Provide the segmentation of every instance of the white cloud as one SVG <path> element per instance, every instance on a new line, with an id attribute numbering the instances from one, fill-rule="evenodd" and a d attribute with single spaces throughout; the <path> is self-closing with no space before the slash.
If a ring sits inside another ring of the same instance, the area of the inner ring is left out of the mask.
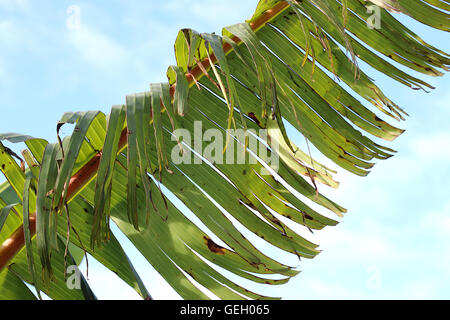
<path id="1" fill-rule="evenodd" d="M 445 236 L 445 238 L 448 238 L 450 234 L 450 201 L 443 205 L 439 208 L 427 213 L 422 217 L 421 221 L 421 225 L 425 228 L 429 230 L 433 230 L 434 235 L 440 236 Z"/>
<path id="2" fill-rule="evenodd" d="M 301 296 L 301 299 L 316 299 L 320 296 L 320 299 L 329 299 L 333 300 L 346 299 L 361 299 L 362 294 L 359 290 L 346 286 L 341 283 L 337 282 L 333 283 L 328 281 L 324 281 L 318 278 L 310 278 L 299 282 L 298 291 L 301 291 L 291 298 L 294 299 L 298 299 L 297 297 Z M 303 275 L 304 277 L 308 277 L 307 275 Z"/>
<path id="3" fill-rule="evenodd" d="M 450 161 L 450 132 L 446 131 L 438 131 L 426 136 L 415 139 L 410 142 L 410 148 L 415 152 L 416 156 L 420 159 L 427 159 L 439 161 Z"/>
<path id="4" fill-rule="evenodd" d="M 412 283 L 408 285 L 396 295 L 401 299 L 416 300 L 423 300 L 430 299 L 434 299 L 439 286 L 435 281 L 431 280 L 424 281 L 422 280 L 417 280 Z"/>
<path id="5" fill-rule="evenodd" d="M 7 75 L 6 64 L 4 54 L 5 56 L 5 51 L 9 48 L 14 40 L 13 33 L 14 30 L 12 21 L 7 20 L 0 21 L 0 47 L 2 47 L 2 52 L 0 52 L 0 84 L 7 80 Z M 0 1 L 0 7 L 1 5 L 1 0 Z"/>
<path id="6" fill-rule="evenodd" d="M 306 278 L 295 282 L 296 292 L 289 291 L 289 299 L 329 299 L 333 300 L 346 299 L 403 299 L 412 300 L 435 299 L 440 287 L 439 283 L 432 279 L 423 279 L 417 278 L 402 285 L 393 286 L 387 282 L 387 280 L 382 278 L 381 284 L 379 288 L 372 289 L 366 286 L 364 282 L 358 283 L 357 279 L 351 280 L 346 274 L 341 278 L 321 277 L 310 274 L 300 275 Z"/>
<path id="7" fill-rule="evenodd" d="M 163 6 L 165 11 L 178 13 L 189 17 L 192 21 L 196 21 L 196 24 L 205 24 L 209 26 L 217 25 L 220 28 L 235 23 L 239 23 L 246 19 L 250 18 L 254 11 L 256 5 L 252 2 L 245 2 L 237 0 L 225 1 L 211 1 L 205 0 L 201 1 L 179 0 L 174 1 L 166 1 Z M 236 6 L 241 9 L 236 10 Z M 200 31 L 207 31 L 205 30 L 197 30 Z M 215 31 L 221 31 L 220 29 Z"/>
<path id="8" fill-rule="evenodd" d="M 11 19 L 6 19 L 4 20 L 0 20 L 0 44 L 3 50 L 9 50 L 16 47 L 20 43 L 20 39 L 23 35 L 23 28 L 17 23 Z"/>
<path id="9" fill-rule="evenodd" d="M 126 49 L 106 34 L 83 25 L 82 25 L 80 29 L 71 31 L 69 31 L 67 35 L 69 43 L 73 46 L 77 53 L 85 62 L 89 63 L 92 67 L 99 68 L 103 70 L 114 70 L 115 68 L 122 67 L 127 63 L 128 63 L 132 60 Z"/>
<path id="10" fill-rule="evenodd" d="M 13 10 L 18 9 L 22 10 L 31 8 L 30 7 L 30 3 L 29 0 L 0 0 L 0 7 L 3 7 L 4 9 Z"/>
<path id="11" fill-rule="evenodd" d="M 2 82 L 6 80 L 7 76 L 6 70 L 4 65 L 4 61 L 3 63 L 1 56 L 0 58 L 0 82 Z"/>
<path id="12" fill-rule="evenodd" d="M 317 242 L 321 244 L 321 249 L 331 252 L 336 252 L 343 257 L 351 258 L 352 261 L 358 262 L 361 264 L 373 263 L 375 261 L 388 261 L 397 257 L 397 252 L 392 243 L 386 240 L 386 238 L 383 234 L 384 229 L 373 225 L 369 228 L 363 227 L 356 231 L 353 229 L 342 226 L 327 229 L 320 233 Z"/>

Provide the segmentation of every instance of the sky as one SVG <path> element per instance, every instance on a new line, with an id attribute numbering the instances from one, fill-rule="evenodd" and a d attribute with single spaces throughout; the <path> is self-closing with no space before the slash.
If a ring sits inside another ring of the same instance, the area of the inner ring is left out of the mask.
<path id="1" fill-rule="evenodd" d="M 309 237 L 324 250 L 317 258 L 299 263 L 301 274 L 285 285 L 267 288 L 258 291 L 287 299 L 450 299 L 450 200 L 448 179 L 450 175 L 450 104 L 450 77 L 437 78 L 421 77 L 438 88 L 429 93 L 411 90 L 369 69 L 369 74 L 387 95 L 407 111 L 411 117 L 399 125 L 408 131 L 389 146 L 399 151 L 395 157 L 377 164 L 371 174 L 364 179 L 340 171 L 337 178 L 342 184 L 338 190 L 320 190 L 349 210 L 337 227 L 328 228 Z M 167 67 L 174 63 L 173 44 L 179 28 L 189 27 L 202 32 L 220 32 L 222 27 L 249 19 L 256 6 L 256 0 L 167 0 L 163 1 L 147 0 L 93 0 L 89 1 L 75 0 L 0 0 L 0 132 L 17 132 L 56 141 L 56 124 L 65 111 L 101 110 L 107 114 L 113 104 L 123 103 L 127 94 L 146 90 L 151 82 L 164 82 Z M 90 259 L 89 282 L 99 299 L 138 299 L 138 295 L 103 267 Z M 157 299 L 180 299 L 126 239 L 119 237 L 153 297 Z M 432 44 L 450 53 L 450 40 L 447 34 L 429 28 L 404 17 L 400 17 L 407 25 Z M 78 11 L 80 19 L 78 26 L 76 16 Z"/>

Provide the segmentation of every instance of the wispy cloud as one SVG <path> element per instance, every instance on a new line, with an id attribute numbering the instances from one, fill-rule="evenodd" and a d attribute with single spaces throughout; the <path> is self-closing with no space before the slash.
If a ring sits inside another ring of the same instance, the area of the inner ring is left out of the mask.
<path id="1" fill-rule="evenodd" d="M 28 9 L 30 8 L 30 4 L 29 0 L 0 0 L 0 7 L 4 9 L 11 10 L 21 10 Z"/>
<path id="2" fill-rule="evenodd" d="M 128 51 L 116 41 L 106 34 L 96 30 L 87 26 L 83 26 L 78 30 L 76 30 L 67 32 L 67 39 L 75 51 L 75 54 L 80 57 L 92 67 L 103 71 L 110 70 L 117 68 L 121 68 L 132 60 Z"/>

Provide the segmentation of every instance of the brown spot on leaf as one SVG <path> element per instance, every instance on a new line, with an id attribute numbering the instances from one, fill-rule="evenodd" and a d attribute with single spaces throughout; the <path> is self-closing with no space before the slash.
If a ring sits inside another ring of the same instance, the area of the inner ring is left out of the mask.
<path id="1" fill-rule="evenodd" d="M 280 227 L 283 227 L 281 223 L 277 218 L 273 217 L 274 218 L 270 219 L 273 223 Z"/>
<path id="2" fill-rule="evenodd" d="M 257 123 L 258 126 L 260 126 L 260 122 L 258 118 L 257 118 L 253 112 L 249 112 L 251 113 L 248 113 L 248 115 L 253 121 Z"/>
<path id="3" fill-rule="evenodd" d="M 258 211 L 257 207 L 251 202 L 245 204 L 247 205 L 247 206 L 252 209 L 256 211 Z"/>
<path id="4" fill-rule="evenodd" d="M 205 241 L 206 245 L 207 245 L 209 250 L 214 253 L 223 255 L 226 253 L 226 249 L 218 245 L 212 240 L 209 237 L 205 236 L 203 238 Z"/>
<path id="5" fill-rule="evenodd" d="M 248 261 L 249 264 L 253 267 L 257 269 L 258 269 L 261 264 L 262 266 L 262 263 L 252 262 L 253 261 Z"/>

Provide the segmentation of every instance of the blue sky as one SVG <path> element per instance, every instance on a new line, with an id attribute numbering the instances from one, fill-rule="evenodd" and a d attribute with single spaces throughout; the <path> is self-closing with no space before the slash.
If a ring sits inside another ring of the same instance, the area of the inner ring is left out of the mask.
<path id="1" fill-rule="evenodd" d="M 300 263 L 301 274 L 286 285 L 265 289 L 265 293 L 291 299 L 450 299 L 450 202 L 448 182 L 450 175 L 450 131 L 448 123 L 450 116 L 450 78 L 425 79 L 438 88 L 430 93 L 413 91 L 370 70 L 370 74 L 387 94 L 412 116 L 400 125 L 408 131 L 390 146 L 399 152 L 394 158 L 378 164 L 367 178 L 362 179 L 340 171 L 338 178 L 341 183 L 340 190 L 321 190 L 350 210 L 339 226 L 319 232 L 309 238 L 320 244 L 323 251 L 316 259 Z M 146 90 L 149 83 L 165 81 L 165 73 L 169 64 L 174 64 L 173 44 L 179 28 L 188 27 L 204 32 L 219 32 L 223 26 L 243 21 L 251 15 L 256 5 L 256 1 L 219 0 L 215 1 L 199 0 L 134 1 L 112 0 L 81 1 L 29 0 L 0 0 L 0 132 L 19 132 L 56 141 L 55 125 L 63 113 L 68 111 L 97 110 L 108 112 L 111 105 L 124 102 L 125 95 Z M 90 283 L 99 298 L 133 299 L 138 296 L 102 267 L 90 261 Z M 178 297 L 138 253 L 123 240 L 149 290 L 155 298 L 164 299 Z M 450 42 L 447 34 L 432 30 L 408 19 L 401 18 L 418 34 L 445 51 L 450 52 Z M 80 28 L 75 30 L 67 27 L 68 9 L 74 5 L 80 7 Z"/>

